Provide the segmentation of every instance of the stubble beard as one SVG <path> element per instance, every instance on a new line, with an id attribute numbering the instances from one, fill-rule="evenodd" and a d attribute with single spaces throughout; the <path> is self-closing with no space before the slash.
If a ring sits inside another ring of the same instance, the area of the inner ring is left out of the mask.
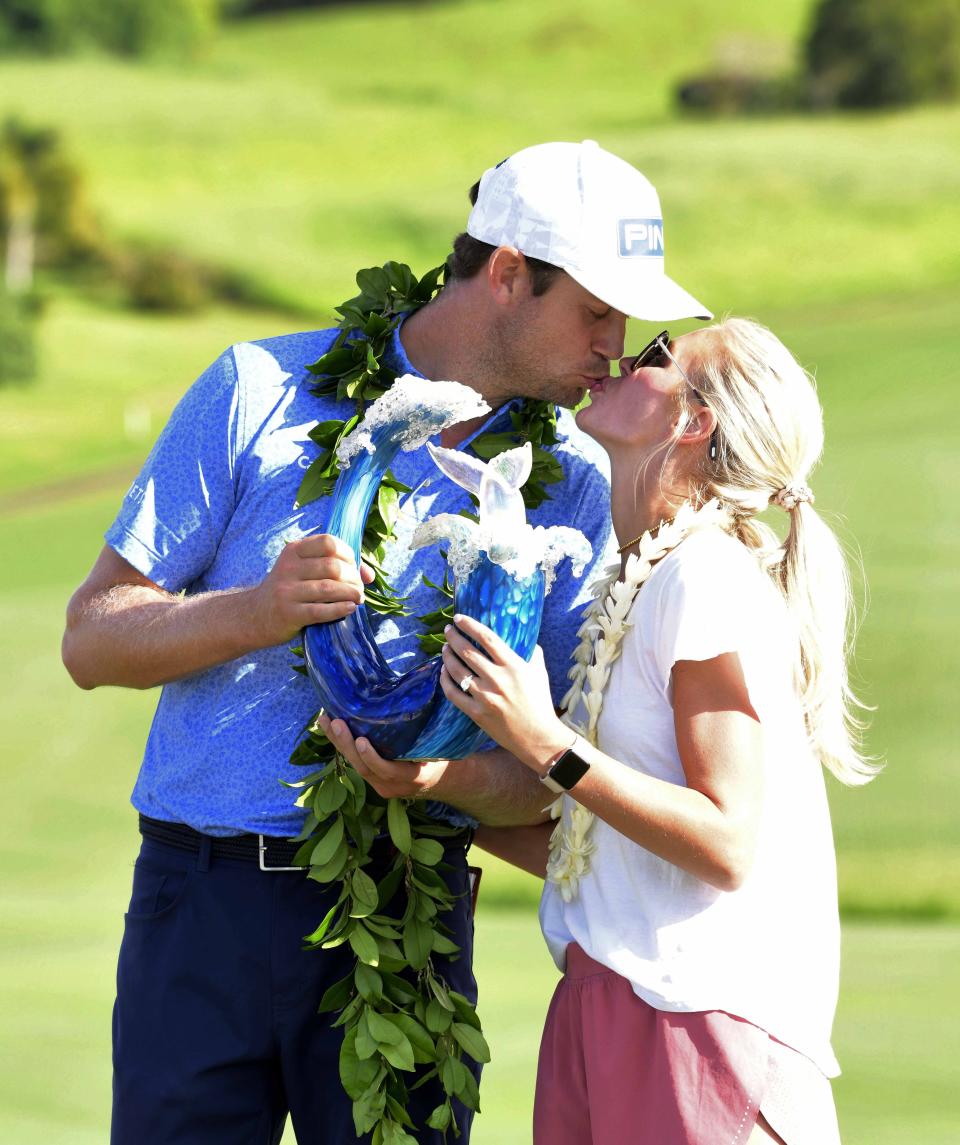
<path id="1" fill-rule="evenodd" d="M 485 345 L 485 350 L 476 363 L 484 379 L 484 392 L 495 396 L 490 404 L 501 404 L 515 397 L 548 402 L 572 409 L 579 401 L 583 391 L 578 391 L 556 374 L 548 371 L 541 347 L 535 347 L 529 337 L 529 323 L 520 318 L 503 322 Z"/>

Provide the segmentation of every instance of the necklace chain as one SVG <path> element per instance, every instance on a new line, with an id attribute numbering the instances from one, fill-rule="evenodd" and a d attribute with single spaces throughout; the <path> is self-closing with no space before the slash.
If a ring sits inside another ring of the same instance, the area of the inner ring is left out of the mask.
<path id="1" fill-rule="evenodd" d="M 618 554 L 622 555 L 625 551 L 641 540 L 644 535 L 652 530 L 648 529 L 618 548 Z M 676 519 L 676 514 L 675 516 L 668 519 L 662 519 L 653 531 L 657 533 L 662 529 L 672 524 Z"/>

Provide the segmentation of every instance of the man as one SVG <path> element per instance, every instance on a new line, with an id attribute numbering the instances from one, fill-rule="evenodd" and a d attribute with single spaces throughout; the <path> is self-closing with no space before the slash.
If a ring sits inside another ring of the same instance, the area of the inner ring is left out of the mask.
<path id="1" fill-rule="evenodd" d="M 349 950 L 303 951 L 301 941 L 328 909 L 334 893 L 285 868 L 304 814 L 277 780 L 300 778 L 287 761 L 317 703 L 307 682 L 293 672 L 289 644 L 304 625 L 337 619 L 363 600 L 363 579 L 343 542 L 324 533 L 330 498 L 294 507 L 303 467 L 317 451 L 307 433 L 318 420 L 349 417 L 353 406 L 312 395 L 304 367 L 329 349 L 336 332 L 326 330 L 237 345 L 220 357 L 183 397 L 106 535 L 107 545 L 69 604 L 63 661 L 80 687 L 164 685 L 134 793 L 144 835 L 120 957 L 114 1024 L 114 1145 L 276 1143 L 289 1110 L 301 1145 L 354 1140 L 349 1104 L 336 1075 L 340 1033 L 315 1012 L 320 996 L 353 965 Z M 444 447 L 465 446 L 480 432 L 510 430 L 509 413 L 524 396 L 573 407 L 622 353 L 626 314 L 658 320 L 710 314 L 664 275 L 660 202 L 644 176 L 591 142 L 530 147 L 483 174 L 466 231 L 455 242 L 444 291 L 405 321 L 388 350 L 395 371 L 458 380 L 476 389 L 495 411 L 485 422 L 457 426 L 440 436 Z M 446 852 L 459 905 L 446 918 L 465 956 L 443 969 L 453 987 L 474 999 L 465 861 L 471 819 L 502 825 L 537 820 L 544 805 L 543 787 L 499 749 L 453 763 L 393 764 L 389 791 L 430 798 L 436 814 L 466 828 Z M 419 575 L 443 576 L 435 551 L 409 552 L 403 542 L 421 518 L 464 506 L 422 450 L 401 456 L 393 470 L 410 487 L 387 566 L 393 587 L 410 594 L 414 614 L 436 606 Z M 535 524 L 570 524 L 585 531 L 600 562 L 609 532 L 606 483 L 590 444 L 564 413 L 556 455 L 566 475 L 529 519 Z M 547 600 L 541 639 L 556 701 L 562 696 L 585 590 L 562 575 Z M 396 665 L 415 656 L 416 624 L 374 616 L 379 644 Z M 415 1094 L 419 1140 L 441 1140 L 422 1125 L 440 1090 L 427 1084 Z M 470 1112 L 458 1107 L 458 1123 L 469 1133 Z"/>

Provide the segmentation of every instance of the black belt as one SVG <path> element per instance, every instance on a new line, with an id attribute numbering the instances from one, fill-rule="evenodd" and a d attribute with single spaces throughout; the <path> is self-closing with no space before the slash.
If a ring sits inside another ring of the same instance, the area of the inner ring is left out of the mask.
<path id="1" fill-rule="evenodd" d="M 254 834 L 244 834 L 220 837 L 206 835 L 184 824 L 159 820 L 140 813 L 139 830 L 144 837 L 197 854 L 205 844 L 209 843 L 211 856 L 254 862 L 263 870 L 306 870 L 304 866 L 293 866 L 293 860 L 302 843 L 279 837 Z M 370 853 L 374 861 L 386 862 L 396 854 L 396 849 L 387 835 L 374 840 Z M 472 832 L 468 827 L 443 840 L 444 849 L 465 848 L 470 844 Z"/>

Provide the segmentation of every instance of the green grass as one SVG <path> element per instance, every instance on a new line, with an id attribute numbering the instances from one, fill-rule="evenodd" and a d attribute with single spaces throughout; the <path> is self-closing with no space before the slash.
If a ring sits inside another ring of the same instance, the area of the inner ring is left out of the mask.
<path id="1" fill-rule="evenodd" d="M 131 466 L 142 460 L 182 391 L 227 345 L 240 340 L 250 340 L 291 329 L 290 319 L 253 312 L 215 310 L 196 316 L 153 317 L 97 307 L 65 294 L 52 299 L 40 329 L 41 373 L 33 384 L 0 389 L 0 493 L 15 500 L 16 493 L 45 483 L 71 481 L 82 475 Z"/>
<path id="2" fill-rule="evenodd" d="M 955 823 L 956 786 L 951 750 L 960 738 L 950 676 L 944 670 L 956 647 L 955 598 L 960 585 L 960 537 L 948 524 L 959 467 L 950 429 L 936 411 L 944 408 L 957 339 L 954 320 L 960 291 L 940 296 L 804 309 L 767 316 L 805 363 L 816 367 L 828 422 L 827 462 L 814 481 L 819 506 L 863 555 L 871 597 L 860 632 L 856 679 L 865 699 L 876 706 L 868 747 L 888 762 L 883 775 L 866 789 L 847 790 L 830 783 L 839 845 L 842 902 L 850 914 L 960 917 L 960 840 Z M 0 523 L 6 562 L 0 575 L 10 591 L 28 594 L 11 607 L 33 657 L 41 657 L 31 679 L 36 692 L 16 701 L 31 717 L 12 727 L 10 745 L 15 755 L 30 756 L 34 725 L 46 729 L 45 708 L 53 694 L 70 714 L 71 727 L 91 727 L 90 739 L 70 738 L 73 767 L 84 768 L 106 719 L 134 704 L 143 723 L 123 726 L 128 738 L 115 746 L 116 758 L 136 762 L 151 700 L 117 691 L 80 697 L 61 678 L 55 691 L 41 680 L 58 678 L 55 644 L 67 590 L 93 559 L 127 477 L 117 475 L 113 492 L 95 501 L 71 501 L 13 514 Z M 83 429 L 74 458 L 133 461 L 147 445 L 137 439 L 105 446 L 123 414 L 120 396 L 101 407 L 95 401 L 96 372 L 88 367 L 78 378 L 92 408 L 82 407 Z M 183 361 L 191 354 L 203 363 L 250 322 L 267 321 L 256 315 L 225 316 L 202 320 L 162 322 Z M 117 340 L 117 353 L 133 363 L 140 347 L 154 363 L 164 333 L 144 321 Z M 31 413 L 28 390 L 14 395 L 27 416 L 56 425 L 52 383 L 43 382 Z M 181 386 L 179 378 L 164 372 L 162 386 L 148 396 L 158 426 Z M 105 340 L 119 331 L 90 322 L 90 336 Z M 200 344 L 215 321 L 209 352 Z M 32 432 L 22 435 L 24 452 L 37 437 Z M 70 472 L 66 455 L 59 471 L 65 478 Z"/>
<path id="3" fill-rule="evenodd" d="M 4 591 L 0 603 L 0 720 L 4 730 L 6 799 L 0 811 L 0 856 L 4 861 L 0 985 L 8 1068 L 0 1074 L 0 1138 L 21 1144 L 102 1142 L 109 1099 L 109 1016 L 115 955 L 132 859 L 133 817 L 127 802 L 156 695 L 118 690 L 79 693 L 58 664 L 58 640 L 68 594 L 94 558 L 121 491 L 117 490 L 0 517 Z M 844 901 L 850 913 L 960 916 L 957 842 L 951 814 L 955 789 L 947 744 L 956 741 L 956 719 L 939 666 L 949 658 L 952 638 L 936 596 L 916 592 L 917 561 L 943 594 L 954 588 L 953 534 L 938 526 L 953 477 L 944 426 L 931 416 L 951 335 L 949 301 L 896 309 L 918 339 L 907 344 L 888 310 L 838 313 L 833 324 L 819 311 L 796 314 L 787 340 L 819 355 L 821 388 L 831 414 L 832 460 L 816 486 L 828 510 L 844 514 L 862 541 L 867 565 L 884 569 L 862 632 L 862 667 L 870 698 L 880 704 L 872 740 L 890 761 L 886 773 L 866 791 L 832 790 Z M 848 1145 L 953 1142 L 958 1109 L 949 1074 L 957 1054 L 955 969 L 960 941 L 959 927 L 847 921 L 844 979 L 835 1043 L 847 1072 L 836 1088 Z M 496 1055 L 484 1087 L 485 1112 L 474 1139 L 481 1145 L 526 1141 L 538 1033 L 553 975 L 535 930 L 535 881 L 487 860 L 477 954 L 485 1018 Z M 943 483 L 911 483 L 911 459 L 919 455 Z M 885 377 L 910 374 L 912 386 L 890 390 Z M 885 401 L 869 400 L 881 385 Z M 890 461 L 869 460 L 872 449 Z"/>
<path id="4" fill-rule="evenodd" d="M 4 728 L 4 800 L 0 809 L 0 853 L 6 874 L 0 892 L 0 1008 L 5 1016 L 0 1048 L 7 1066 L 0 1074 L 0 1139 L 22 1145 L 94 1145 L 104 1139 L 109 1096 L 109 1030 L 115 960 L 133 853 L 133 816 L 127 802 L 156 695 L 118 690 L 81 693 L 73 688 L 59 663 L 57 647 L 66 598 L 99 547 L 99 534 L 111 518 L 118 491 L 0 518 L 4 589 L 0 602 L 0 723 Z M 958 1054 L 956 972 L 960 926 L 848 921 L 836 1047 L 846 1072 L 836 1087 L 847 1145 L 949 1145 L 960 1114 L 950 1072 Z M 832 789 L 844 899 L 859 909 L 888 913 L 933 902 L 957 916 L 957 851 L 950 813 L 952 787 L 947 750 L 912 722 L 919 697 L 937 688 L 937 662 L 949 654 L 947 631 L 937 632 L 934 603 L 923 632 L 933 643 L 904 670 L 889 631 L 914 596 L 909 535 L 899 542 L 901 555 L 875 598 L 864 632 L 872 691 L 882 701 L 876 736 L 891 760 L 887 772 L 870 789 L 848 793 Z M 538 1032 L 554 976 L 536 931 L 536 881 L 483 858 L 485 873 L 476 951 L 484 1015 L 496 1059 L 487 1071 L 477 1145 L 508 1145 L 527 1141 Z M 855 482 L 838 504 L 855 522 L 871 496 L 895 513 L 909 493 L 895 467 L 871 491 Z M 895 340 L 887 315 L 880 313 L 853 343 L 873 342 L 902 369 Z M 905 408 L 861 429 L 887 443 L 909 419 Z M 944 702 L 935 715 L 946 744 L 955 729 L 951 708 Z M 845 341 L 818 322 L 824 346 L 837 353 Z M 852 408 L 834 428 L 840 434 L 859 423 Z M 936 324 L 932 320 L 923 340 L 936 350 Z M 916 368 L 925 374 L 933 364 L 920 354 Z M 882 628 L 870 641 L 871 624 Z"/>
<path id="5" fill-rule="evenodd" d="M 109 1034 L 116 950 L 132 858 L 130 825 L 113 816 L 113 842 L 97 849 L 88 830 L 81 830 L 58 847 L 59 861 L 31 888 L 18 879 L 16 894 L 5 893 L 6 937 L 0 951 L 0 999 L 5 1017 L 1 1045 L 7 1065 L 0 1077 L 0 1139 L 20 1145 L 98 1145 L 106 1139 L 110 1097 Z M 878 925 L 858 923 L 845 926 L 843 986 L 834 1043 L 845 1072 L 834 1087 L 846 1145 L 953 1145 L 960 1111 L 952 1070 L 960 1048 L 954 972 L 960 953 L 960 926 Z M 482 1090 L 483 1111 L 473 1136 L 474 1145 L 527 1145 L 539 1034 L 556 973 L 545 952 L 533 911 L 508 911 L 481 904 L 475 953 L 483 1021 L 494 1053 Z M 87 846 L 95 848 L 89 862 L 81 861 Z M 289 1130 L 284 1145 L 294 1145 Z"/>
<path id="6" fill-rule="evenodd" d="M 242 271 L 319 323 L 350 289 L 352 269 L 393 256 L 425 269 L 441 260 L 467 215 L 466 188 L 483 169 L 517 147 L 543 139 L 594 137 L 652 174 L 665 205 L 671 274 L 717 309 L 775 317 L 804 308 L 839 309 L 942 290 L 952 299 L 960 274 L 954 207 L 960 182 L 960 109 L 939 107 L 898 114 L 707 121 L 677 119 L 670 108 L 672 84 L 693 69 L 742 58 L 788 67 L 811 7 L 809 0 L 784 0 L 730 10 L 681 0 L 649 18 L 625 0 L 614 0 L 595 15 L 574 0 L 509 5 L 493 0 L 424 6 L 350 7 L 231 25 L 206 59 L 191 67 L 143 66 L 94 56 L 62 60 L 5 59 L 0 111 L 60 128 L 88 176 L 88 196 L 112 230 L 167 241 Z M 215 311 L 196 317 L 151 318 L 91 305 L 57 288 L 42 329 L 42 376 L 30 389 L 0 392 L 0 493 L 98 468 L 128 465 L 142 452 L 175 396 L 226 343 L 311 324 L 311 318 Z M 638 48 L 632 68 L 619 63 L 625 27 Z"/>
<path id="7" fill-rule="evenodd" d="M 834 1044 L 844 1072 L 834 1087 L 845 1145 L 953 1145 L 960 1120 L 960 1104 L 955 1085 L 955 1064 L 960 1048 L 954 968 L 960 952 L 960 931 L 957 927 L 846 925 L 843 939 L 844 971 Z M 528 1145 L 535 1061 L 543 1018 L 557 973 L 545 957 L 533 913 L 481 914 L 475 953 L 483 1016 L 495 1055 L 484 1076 L 483 1111 L 473 1138 L 475 1145 Z"/>
<path id="8" fill-rule="evenodd" d="M 955 281 L 960 267 L 957 245 L 946 241 L 960 182 L 960 112 L 937 107 L 895 115 L 778 118 L 709 122 L 675 119 L 670 98 L 676 79 L 720 60 L 746 56 L 788 66 L 811 5 L 808 0 L 781 0 L 765 5 L 711 6 L 684 0 L 645 14 L 627 0 L 614 0 L 590 14 L 578 0 L 509 4 L 496 0 L 465 0 L 450 4 L 349 8 L 235 25 L 220 38 L 208 58 L 190 68 L 137 65 L 93 57 L 75 60 L 5 60 L 0 110 L 59 127 L 89 176 L 89 196 L 111 226 L 124 234 L 165 239 L 255 276 L 275 295 L 321 311 L 343 297 L 345 269 L 395 256 L 425 268 L 439 260 L 466 217 L 466 189 L 480 173 L 512 150 L 544 139 L 593 137 L 650 173 L 663 197 L 672 272 L 705 300 L 742 310 L 828 297 L 849 299 Z"/>
<path id="9" fill-rule="evenodd" d="M 19 1145 L 102 1143 L 109 1097 L 109 1014 L 116 946 L 130 877 L 132 814 L 127 803 L 156 696 L 116 690 L 79 694 L 64 676 L 57 650 L 66 598 L 95 556 L 126 481 L 186 385 L 227 344 L 318 323 L 349 290 L 351 269 L 395 256 L 423 269 L 440 261 L 466 217 L 465 189 L 484 168 L 518 147 L 544 139 L 593 137 L 649 172 L 662 194 L 672 275 L 719 311 L 747 312 L 769 323 L 817 374 L 828 425 L 827 462 L 813 480 L 819 506 L 861 552 L 871 592 L 858 643 L 857 687 L 876 708 L 868 745 L 888 766 L 864 791 L 830 786 L 845 916 L 845 968 L 835 1045 L 846 1072 L 836 1087 L 847 1145 L 948 1145 L 960 1118 L 949 1072 L 957 1058 L 960 851 L 954 759 L 960 726 L 949 666 L 956 661 L 960 546 L 954 502 L 960 474 L 950 417 L 960 339 L 960 247 L 955 205 L 960 187 L 960 109 L 949 107 L 885 115 L 702 122 L 672 116 L 669 91 L 677 77 L 740 54 L 784 66 L 811 7 L 808 0 L 730 7 L 681 0 L 652 14 L 620 0 L 593 12 L 574 0 L 518 4 L 466 0 L 427 6 L 352 7 L 232 26 L 205 60 L 187 70 L 103 60 L 4 60 L 0 112 L 60 127 L 88 176 L 88 194 L 110 227 L 123 235 L 166 240 L 247 274 L 302 315 L 216 309 L 194 316 L 149 317 L 96 305 L 56 287 L 41 329 L 41 374 L 34 386 L 0 391 L 0 723 L 4 727 L 0 979 L 5 1069 L 0 1072 L 0 1139 Z M 534 881 L 487 860 L 477 951 L 485 1018 L 494 1048 L 476 1140 L 481 1145 L 526 1142 L 538 1030 L 554 976 L 536 934 Z M 46 482 L 59 483 L 54 500 L 34 492 Z"/>

